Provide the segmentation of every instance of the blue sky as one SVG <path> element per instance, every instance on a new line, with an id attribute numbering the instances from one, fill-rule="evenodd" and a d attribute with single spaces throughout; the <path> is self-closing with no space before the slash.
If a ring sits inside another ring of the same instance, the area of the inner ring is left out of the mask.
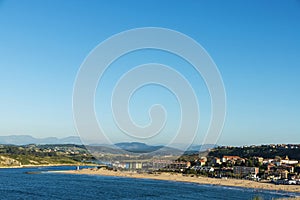
<path id="1" fill-rule="evenodd" d="M 224 129 L 218 144 L 235 145 L 269 143 L 300 143 L 300 79 L 300 1 L 293 0 L 285 1 L 233 1 L 143 1 L 60 1 L 56 0 L 34 1 L 1 0 L 0 8 L 0 135 L 27 134 L 38 137 L 55 136 L 60 137 L 77 135 L 72 116 L 72 91 L 77 72 L 84 59 L 95 46 L 112 35 L 129 29 L 141 27 L 163 27 L 179 31 L 193 38 L 204 47 L 216 63 L 222 76 L 227 94 L 227 116 Z M 145 56 L 147 52 L 141 52 L 126 63 L 132 63 L 143 58 L 145 62 L 158 60 L 175 65 L 176 58 L 168 60 L 168 56 L 151 52 L 149 58 Z M 197 97 L 203 98 L 201 106 L 205 117 L 209 104 L 207 91 L 200 86 L 201 90 Z M 172 102 L 173 96 L 161 93 L 158 99 L 150 99 L 147 105 L 157 100 Z M 133 116 L 143 124 L 147 122 L 143 114 L 137 114 L 133 107 Z M 184 71 L 188 79 L 193 79 L 190 70 Z M 160 93 L 160 89 L 153 87 L 147 89 Z M 135 98 L 138 103 L 143 99 L 137 94 Z M 176 106 L 174 100 L 174 106 L 170 105 L 171 113 Z M 101 86 L 96 93 L 101 96 Z M 99 109 L 106 104 L 101 104 L 96 105 Z M 108 75 L 107 80 L 114 78 Z"/>

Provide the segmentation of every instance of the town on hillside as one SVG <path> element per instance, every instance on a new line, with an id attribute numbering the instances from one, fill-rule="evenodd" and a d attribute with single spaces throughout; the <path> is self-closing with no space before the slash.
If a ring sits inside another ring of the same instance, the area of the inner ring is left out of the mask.
<path id="1" fill-rule="evenodd" d="M 171 161 L 167 159 L 156 159 L 149 161 L 116 161 L 110 164 L 113 170 L 128 170 L 154 172 L 177 172 L 189 176 L 203 176 L 226 179 L 230 178 L 241 179 L 245 179 L 264 182 L 271 182 L 275 184 L 296 184 L 300 185 L 300 161 L 299 157 L 300 145 L 268 145 L 256 146 L 233 147 L 223 146 L 225 147 L 218 147 L 209 151 L 206 156 L 201 156 L 201 154 L 185 155 L 174 161 Z M 231 155 L 235 153 L 240 155 Z M 286 153 L 288 155 L 281 156 Z"/>

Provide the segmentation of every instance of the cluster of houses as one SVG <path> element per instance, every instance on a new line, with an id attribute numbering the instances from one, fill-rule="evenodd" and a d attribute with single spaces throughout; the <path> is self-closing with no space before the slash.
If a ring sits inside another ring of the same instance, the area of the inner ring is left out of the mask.
<path id="1" fill-rule="evenodd" d="M 287 156 L 284 158 L 277 157 L 273 159 L 265 159 L 261 157 L 254 157 L 250 159 L 245 158 L 241 158 L 238 156 L 224 156 L 221 158 L 215 158 L 208 159 L 204 157 L 195 162 L 196 163 L 192 168 L 198 172 L 207 173 L 213 174 L 215 176 L 224 177 L 228 177 L 258 180 L 264 179 L 265 180 L 269 180 L 277 184 L 300 184 L 300 165 L 298 160 L 290 160 Z"/>
<path id="2" fill-rule="evenodd" d="M 267 179 L 272 180 L 277 183 L 283 183 L 281 182 L 287 183 L 285 182 L 292 183 L 299 182 L 300 178 L 300 169 L 299 162 L 296 160 L 290 160 L 287 156 L 285 159 L 281 159 L 277 158 L 278 159 L 272 159 L 264 160 L 264 165 L 267 166 L 267 170 L 266 168 L 264 175 L 263 173 L 263 178 Z"/>
<path id="3" fill-rule="evenodd" d="M 248 164 L 246 166 L 246 163 L 247 159 L 242 158 L 238 156 L 224 156 L 221 158 L 214 157 L 212 158 L 203 157 L 200 159 L 195 161 L 195 164 L 191 169 L 195 170 L 197 173 L 211 175 L 209 176 L 221 177 L 225 177 L 246 178 L 257 179 L 258 177 L 259 172 L 259 168 Z M 255 158 L 258 162 L 261 161 L 262 163 L 262 158 Z"/>
<path id="4" fill-rule="evenodd" d="M 244 158 L 237 156 L 223 156 L 222 158 L 212 157 L 202 157 L 194 161 L 189 162 L 181 161 L 160 160 L 144 161 L 131 161 L 115 162 L 111 164 L 113 168 L 122 170 L 151 171 L 159 170 L 166 171 L 189 173 L 211 176 L 211 177 L 228 178 L 250 179 L 259 181 L 260 179 L 272 181 L 277 184 L 300 184 L 300 165 L 298 160 L 291 160 L 287 157 L 283 158 L 277 157 L 273 159 L 265 159 L 261 157 L 254 157 L 250 159 Z"/>
<path id="5" fill-rule="evenodd" d="M 298 160 L 290 160 L 287 156 L 284 158 L 277 157 L 273 159 L 265 159 L 261 157 L 254 157 L 250 159 L 244 158 L 237 156 L 224 156 L 221 158 L 209 158 L 203 157 L 195 162 L 195 165 L 191 167 L 196 171 L 196 172 L 213 176 L 222 177 L 242 178 L 245 179 L 260 180 L 262 179 L 271 181 L 277 184 L 300 184 L 300 164 Z"/>

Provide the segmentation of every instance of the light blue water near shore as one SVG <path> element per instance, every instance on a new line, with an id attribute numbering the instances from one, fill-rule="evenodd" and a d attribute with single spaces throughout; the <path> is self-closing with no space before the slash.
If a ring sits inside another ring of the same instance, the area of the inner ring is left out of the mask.
<path id="1" fill-rule="evenodd" d="M 264 200 L 283 197 L 287 197 L 294 194 L 288 193 L 281 193 L 269 191 L 259 191 L 250 189 L 202 185 L 189 183 L 185 183 L 166 181 L 161 181 L 145 179 L 137 179 L 113 177 L 84 175 L 78 175 L 50 173 L 27 174 L 24 172 L 33 171 L 62 170 L 73 169 L 76 167 L 49 167 L 47 168 L 7 169 L 0 169 L 0 199 L 81 199 L 120 199 L 124 200 L 133 199 L 194 199 L 203 199 L 207 200 L 228 199 L 249 200 L 256 196 L 261 196 Z"/>

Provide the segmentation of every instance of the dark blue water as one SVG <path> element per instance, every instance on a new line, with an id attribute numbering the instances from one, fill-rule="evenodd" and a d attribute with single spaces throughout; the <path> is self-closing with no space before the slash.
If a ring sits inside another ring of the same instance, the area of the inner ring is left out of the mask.
<path id="1" fill-rule="evenodd" d="M 100 176 L 77 175 L 50 173 L 27 174 L 24 172 L 33 171 L 62 170 L 69 169 L 72 167 L 50 167 L 52 168 L 0 169 L 0 199 L 88 199 L 120 199 L 124 200 L 129 199 L 201 199 L 209 200 L 216 199 L 252 199 L 256 196 L 263 197 L 264 200 L 269 199 L 285 197 L 292 195 L 287 193 L 279 193 L 268 191 L 258 191 L 250 189 L 224 187 L 175 182 L 151 180 L 145 179 L 136 179 Z"/>

